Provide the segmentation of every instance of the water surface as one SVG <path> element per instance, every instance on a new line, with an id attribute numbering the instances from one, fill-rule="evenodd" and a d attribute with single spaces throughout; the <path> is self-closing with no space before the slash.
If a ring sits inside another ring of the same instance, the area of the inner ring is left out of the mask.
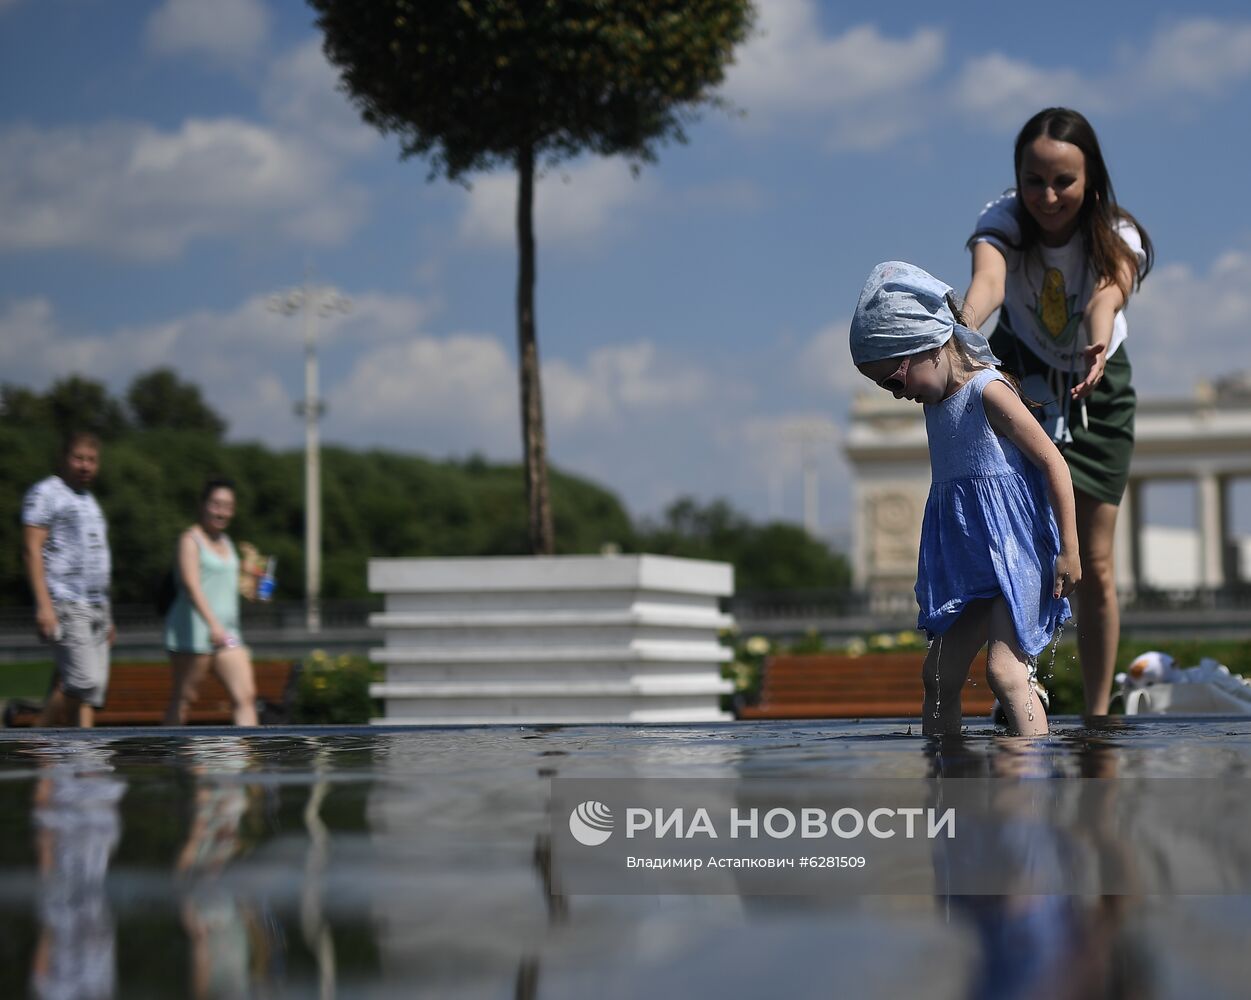
<path id="1" fill-rule="evenodd" d="M 1044 741 L 1010 740 L 974 726 L 965 739 L 938 746 L 915 735 L 908 720 L 739 723 L 699 726 L 493 727 L 430 729 L 270 729 L 247 735 L 228 730 L 102 730 L 92 734 L 0 732 L 0 975 L 6 994 L 68 997 L 231 996 L 621 997 L 991 997 L 1074 996 L 1243 997 L 1251 980 L 1251 952 L 1245 945 L 1251 897 L 916 897 L 554 896 L 547 803 L 551 777 L 745 778 L 904 777 L 1017 769 L 1078 777 L 1247 776 L 1251 771 L 1251 719 L 1110 723 L 1094 730 L 1062 717 Z"/>

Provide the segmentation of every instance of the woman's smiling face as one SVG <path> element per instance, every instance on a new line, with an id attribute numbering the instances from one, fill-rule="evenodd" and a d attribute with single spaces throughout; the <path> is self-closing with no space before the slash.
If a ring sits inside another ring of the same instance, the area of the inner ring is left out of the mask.
<path id="1" fill-rule="evenodd" d="M 229 525 L 235 513 L 235 496 L 233 490 L 225 487 L 220 487 L 213 490 L 203 504 L 201 515 L 201 525 L 212 534 L 223 532 Z"/>
<path id="2" fill-rule="evenodd" d="M 1076 145 L 1040 135 L 1025 147 L 1022 157 L 1018 185 L 1019 195 L 1026 209 L 1040 228 L 1042 243 L 1059 247 L 1066 243 L 1076 231 L 1086 192 L 1085 156 Z"/>

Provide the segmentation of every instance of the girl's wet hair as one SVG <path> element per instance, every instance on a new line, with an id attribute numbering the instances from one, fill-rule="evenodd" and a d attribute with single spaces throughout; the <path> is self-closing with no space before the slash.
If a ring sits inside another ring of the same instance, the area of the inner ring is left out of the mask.
<path id="1" fill-rule="evenodd" d="M 1126 296 L 1147 276 L 1154 263 L 1154 247 L 1146 231 L 1131 214 L 1118 205 L 1097 136 L 1089 121 L 1076 110 L 1054 107 L 1042 110 L 1027 121 L 1018 134 L 1014 148 L 1014 174 L 1019 190 L 1022 161 L 1027 147 L 1038 138 L 1045 137 L 1074 145 L 1082 152 L 1085 160 L 1086 186 L 1085 197 L 1078 218 L 1078 228 L 1093 269 L 1098 278 L 1118 285 Z M 1031 251 L 1040 244 L 1040 233 L 1036 221 L 1018 200 L 1017 211 L 1021 237 L 1019 246 L 997 229 L 977 230 L 967 243 L 970 247 L 978 237 L 991 235 L 1016 251 Z M 1141 264 L 1116 231 L 1117 223 L 1123 219 L 1133 225 L 1139 233 L 1145 258 Z M 1122 271 L 1127 268 L 1134 276 L 1129 288 L 1122 284 Z"/>

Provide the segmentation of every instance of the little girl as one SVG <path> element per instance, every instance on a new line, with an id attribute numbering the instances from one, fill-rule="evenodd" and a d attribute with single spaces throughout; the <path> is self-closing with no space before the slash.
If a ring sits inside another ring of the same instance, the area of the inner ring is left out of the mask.
<path id="1" fill-rule="evenodd" d="M 1064 459 L 1012 386 L 995 368 L 999 363 L 982 335 L 962 325 L 949 287 L 915 265 L 893 261 L 877 265 L 863 288 L 851 325 L 851 353 L 858 370 L 888 392 L 924 404 L 933 479 L 924 514 L 916 591 L 920 612 L 918 623 L 932 641 L 924 666 L 923 732 L 930 735 L 961 732 L 961 691 L 976 653 L 988 642 L 987 681 L 1005 711 L 1011 733 L 1037 736 L 1047 733 L 1046 713 L 1032 686 L 1030 660 L 1043 650 L 1070 613 L 1067 598 L 1081 578 L 1071 478 Z"/>

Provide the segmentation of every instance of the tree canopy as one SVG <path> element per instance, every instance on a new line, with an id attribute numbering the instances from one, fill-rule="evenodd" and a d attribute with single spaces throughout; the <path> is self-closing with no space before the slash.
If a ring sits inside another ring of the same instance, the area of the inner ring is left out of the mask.
<path id="1" fill-rule="evenodd" d="M 126 397 L 129 410 L 136 427 L 143 430 L 176 429 L 206 432 L 215 438 L 221 438 L 227 429 L 226 422 L 206 404 L 197 386 L 179 379 L 175 372 L 167 368 L 159 368 L 139 377 L 132 382 Z"/>
<path id="2" fill-rule="evenodd" d="M 442 4 L 414 0 L 309 0 L 325 38 L 325 53 L 342 72 L 344 86 L 367 122 L 400 138 L 404 155 L 428 157 L 433 171 L 454 179 L 473 171 L 516 165 L 518 151 L 528 148 L 554 162 L 587 152 L 652 159 L 664 140 L 685 141 L 685 128 L 703 105 L 717 102 L 712 92 L 721 82 L 735 46 L 745 39 L 755 20 L 750 0 L 451 0 Z"/>
<path id="3" fill-rule="evenodd" d="M 403 154 L 428 158 L 432 177 L 442 173 L 451 179 L 506 164 L 518 172 L 517 230 L 519 251 L 516 312 L 524 466 L 531 550 L 540 554 L 554 551 L 534 302 L 536 276 L 533 198 L 536 163 L 554 164 L 580 154 L 625 155 L 637 162 L 654 160 L 658 146 L 668 140 L 685 141 L 685 126 L 706 105 L 719 103 L 713 92 L 721 82 L 735 46 L 746 37 L 755 19 L 751 0 L 458 0 L 432 4 L 421 0 L 309 0 L 325 37 L 324 52 L 341 71 L 343 87 L 368 123 L 399 137 Z"/>

